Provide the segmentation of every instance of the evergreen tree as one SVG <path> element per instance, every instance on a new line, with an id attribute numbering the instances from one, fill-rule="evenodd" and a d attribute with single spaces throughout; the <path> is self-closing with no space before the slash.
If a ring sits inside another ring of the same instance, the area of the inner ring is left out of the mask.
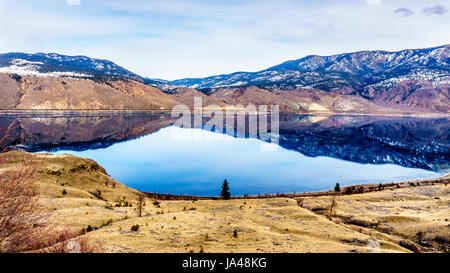
<path id="1" fill-rule="evenodd" d="M 338 182 L 335 187 L 335 192 L 338 193 L 341 191 L 340 186 L 340 185 Z"/>
<path id="2" fill-rule="evenodd" d="M 384 186 L 380 183 L 378 187 L 378 190 L 381 191 L 384 189 Z"/>
<path id="3" fill-rule="evenodd" d="M 226 178 L 223 183 L 222 188 L 221 195 L 222 199 L 227 200 L 229 200 L 231 197 L 230 191 L 229 184 Z"/>

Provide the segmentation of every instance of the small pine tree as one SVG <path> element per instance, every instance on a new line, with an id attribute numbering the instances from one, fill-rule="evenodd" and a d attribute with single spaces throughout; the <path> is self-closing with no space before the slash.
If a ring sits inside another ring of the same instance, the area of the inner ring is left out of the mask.
<path id="1" fill-rule="evenodd" d="M 221 197 L 221 198 L 225 200 L 229 200 L 231 197 L 230 191 L 229 184 L 227 180 L 228 179 L 225 179 L 222 186 Z"/>
<path id="2" fill-rule="evenodd" d="M 338 193 L 341 191 L 340 185 L 338 182 L 335 187 L 335 192 Z"/>

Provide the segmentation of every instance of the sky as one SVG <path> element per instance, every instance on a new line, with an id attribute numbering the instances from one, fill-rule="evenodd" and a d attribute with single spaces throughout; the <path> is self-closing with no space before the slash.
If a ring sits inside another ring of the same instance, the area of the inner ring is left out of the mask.
<path id="1" fill-rule="evenodd" d="M 35 53 L 40 52 L 52 52 L 69 55 L 83 55 L 95 58 L 110 60 L 142 76 L 171 80 L 188 77 L 203 77 L 240 71 L 258 71 L 286 61 L 314 54 L 327 55 L 364 50 L 387 50 L 392 51 L 410 48 L 422 48 L 450 44 L 450 0 L 262 0 L 39 0 L 0 0 L 0 53 L 13 52 Z"/>

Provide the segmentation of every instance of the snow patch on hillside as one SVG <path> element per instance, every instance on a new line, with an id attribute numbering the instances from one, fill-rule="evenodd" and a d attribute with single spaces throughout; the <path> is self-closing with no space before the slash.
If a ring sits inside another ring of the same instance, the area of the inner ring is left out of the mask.
<path id="1" fill-rule="evenodd" d="M 51 72 L 43 73 L 39 71 L 40 65 L 45 64 L 41 62 L 33 62 L 21 59 L 14 59 L 10 61 L 10 66 L 4 67 L 0 67 L 0 73 L 16 74 L 24 76 L 50 77 L 82 77 L 84 78 L 89 77 L 93 77 L 90 75 L 73 72 Z"/>

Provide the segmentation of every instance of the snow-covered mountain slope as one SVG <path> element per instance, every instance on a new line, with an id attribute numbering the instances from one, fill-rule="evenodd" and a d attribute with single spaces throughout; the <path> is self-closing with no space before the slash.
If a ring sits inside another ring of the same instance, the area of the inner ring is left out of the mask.
<path id="1" fill-rule="evenodd" d="M 103 75 L 118 76 L 128 78 L 135 78 L 139 76 L 117 65 L 110 61 L 95 59 L 83 56 L 67 56 L 54 53 L 47 54 L 43 53 L 32 54 L 18 53 L 8 53 L 0 55 L 0 72 L 7 73 L 13 73 L 21 75 L 52 76 L 94 77 L 96 76 Z"/>
<path id="2" fill-rule="evenodd" d="M 83 78 L 95 80 L 107 80 L 115 78 L 122 79 L 131 79 L 139 82 L 158 87 L 167 85 L 165 81 L 142 77 L 110 61 L 91 58 L 84 56 L 69 56 L 52 53 L 47 54 L 45 53 L 30 54 L 22 53 L 9 53 L 5 54 L 0 54 L 0 73 L 4 73 L 15 74 L 23 76 L 54 77 L 60 77 Z"/>
<path id="3" fill-rule="evenodd" d="M 169 83 L 176 85 L 206 90 L 212 90 L 223 88 L 249 86 L 256 86 L 273 90 L 277 89 L 286 90 L 300 88 L 312 88 L 348 94 L 359 94 L 368 98 L 372 97 L 371 90 L 383 88 L 390 88 L 406 80 L 425 81 L 431 83 L 433 87 L 449 84 L 450 58 L 450 44 L 434 48 L 405 50 L 397 52 L 375 51 L 366 51 L 328 56 L 310 56 L 300 59 L 286 62 L 259 72 L 239 72 L 227 75 L 221 75 L 204 78 L 175 80 Z"/>

